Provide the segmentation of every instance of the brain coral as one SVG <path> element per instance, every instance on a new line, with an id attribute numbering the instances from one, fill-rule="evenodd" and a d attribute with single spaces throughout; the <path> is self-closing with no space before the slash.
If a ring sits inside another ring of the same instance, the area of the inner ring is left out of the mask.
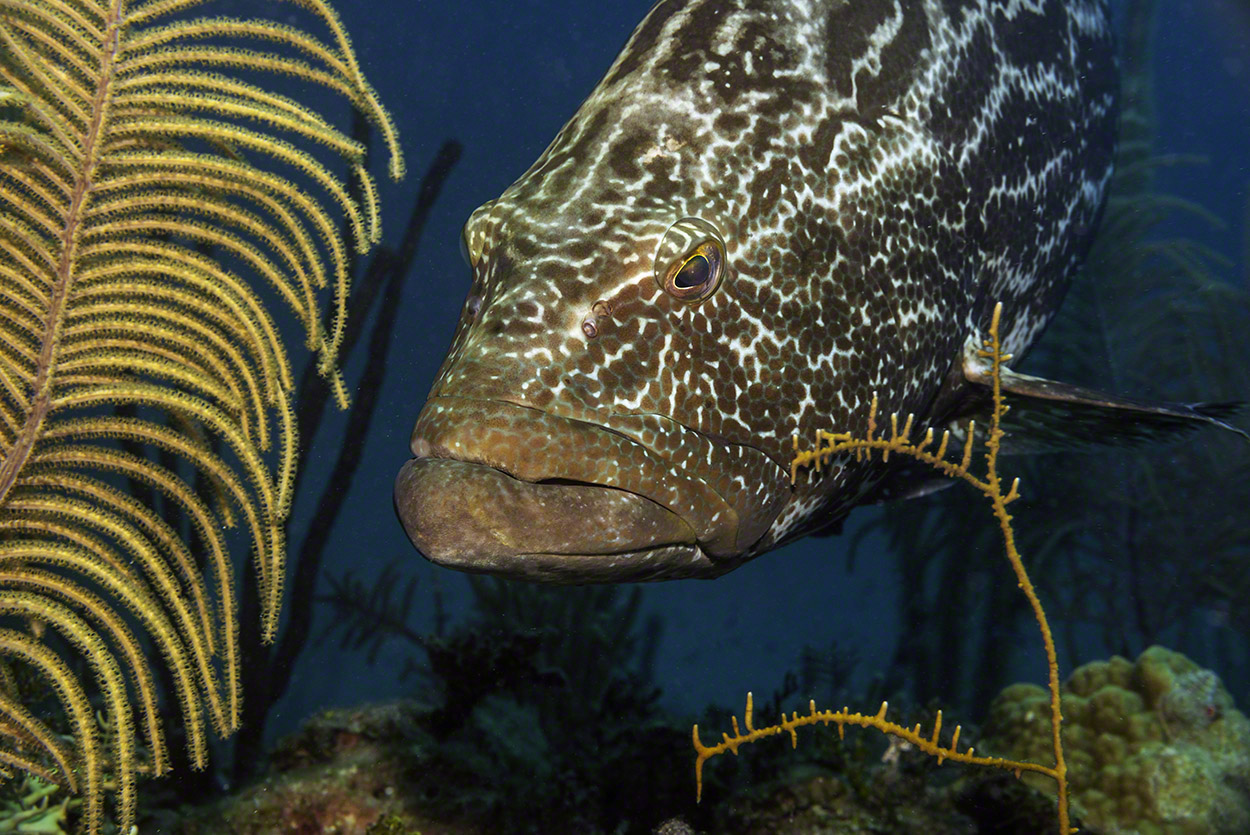
<path id="1" fill-rule="evenodd" d="M 1063 737 L 1074 807 L 1086 825 L 1117 835 L 1239 835 L 1250 831 L 1250 722 L 1236 707 L 1217 676 L 1181 654 L 1153 645 L 1132 662 L 1119 656 L 1077 668 L 1063 687 Z M 1005 689 L 992 703 L 980 752 L 1052 763 L 1048 691 L 1033 684 L 1016 684 Z M 1043 791 L 1054 792 L 1053 782 L 1039 775 L 1026 775 L 1024 779 Z"/>

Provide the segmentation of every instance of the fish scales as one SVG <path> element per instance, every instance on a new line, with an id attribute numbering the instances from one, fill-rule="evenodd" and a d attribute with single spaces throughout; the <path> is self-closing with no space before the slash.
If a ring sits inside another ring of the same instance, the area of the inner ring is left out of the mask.
<path id="1" fill-rule="evenodd" d="M 883 413 L 916 414 L 924 425 L 949 418 L 971 386 L 957 371 L 1001 300 L 1005 350 L 1020 355 L 1045 328 L 1091 241 L 1112 171 L 1118 82 L 1107 10 L 1102 2 L 832 2 L 828 0 L 665 0 L 649 12 L 596 88 L 530 169 L 503 193 L 474 212 L 464 227 L 464 249 L 474 277 L 453 342 L 412 435 L 414 456 L 397 479 L 396 506 L 412 539 L 430 559 L 470 570 L 573 582 L 715 575 L 845 515 L 889 474 L 879 463 L 844 461 L 792 487 L 787 476 L 793 436 L 833 427 L 863 434 L 874 394 Z"/>

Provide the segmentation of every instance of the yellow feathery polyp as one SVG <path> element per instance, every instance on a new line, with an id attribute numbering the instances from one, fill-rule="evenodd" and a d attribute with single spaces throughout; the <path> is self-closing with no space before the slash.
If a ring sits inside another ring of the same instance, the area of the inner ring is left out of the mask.
<path id="1" fill-rule="evenodd" d="M 240 722 L 239 628 L 258 628 L 267 642 L 276 632 L 284 585 L 284 526 L 295 479 L 296 438 L 291 363 L 279 316 L 297 325 L 342 406 L 348 397 L 336 364 L 348 292 L 349 246 L 362 251 L 379 237 L 377 189 L 366 171 L 363 146 L 316 105 L 267 89 L 262 79 L 280 73 L 338 94 L 380 129 L 397 179 L 404 170 L 394 127 L 363 75 L 338 17 L 326 0 L 296 0 L 312 32 L 280 22 L 213 15 L 213 0 L 0 0 L 0 593 L 0 654 L 33 670 L 59 698 L 74 740 L 62 743 L 45 718 L 19 703 L 11 677 L 0 675 L 0 768 L 25 770 L 84 794 L 84 829 L 102 831 L 111 794 L 117 828 L 130 832 L 136 817 L 135 781 L 142 755 L 154 775 L 170 768 L 151 663 L 164 662 L 186 733 L 189 760 L 197 769 L 207 763 L 206 715 L 216 731 L 229 734 Z M 260 623 L 239 625 L 232 556 L 253 552 L 259 581 Z M 107 723 L 97 728 L 92 698 L 106 704 Z M 171 512 L 189 521 L 190 537 L 169 521 Z M 365 185 L 348 187 L 349 172 Z"/>

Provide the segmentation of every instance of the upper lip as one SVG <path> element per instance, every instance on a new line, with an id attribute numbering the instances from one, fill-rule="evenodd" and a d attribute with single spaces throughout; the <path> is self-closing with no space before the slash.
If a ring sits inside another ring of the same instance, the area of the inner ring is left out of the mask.
<path id="1" fill-rule="evenodd" d="M 532 406 L 503 398 L 481 398 L 452 395 L 438 395 L 432 398 L 420 415 L 411 436 L 410 447 L 415 458 L 449 458 L 469 461 L 476 446 L 462 446 L 452 449 L 437 440 L 441 436 L 445 442 L 448 436 L 437 431 L 431 432 L 433 418 L 427 420 L 429 405 L 441 401 L 452 401 L 451 406 L 460 410 L 455 415 L 455 426 L 451 427 L 458 439 L 452 443 L 464 444 L 466 439 L 459 439 L 460 431 L 471 430 L 470 421 L 464 411 L 467 407 L 484 414 L 494 413 L 499 417 L 510 417 L 517 421 L 517 426 L 538 430 L 545 427 L 549 429 L 570 428 L 585 431 L 610 433 L 632 443 L 627 437 L 609 427 L 574 418 L 554 415 Z M 496 467 L 524 480 L 536 480 L 525 477 L 505 466 Z"/>
<path id="2" fill-rule="evenodd" d="M 491 466 L 521 480 L 533 482 L 558 479 L 614 486 L 610 467 L 604 467 L 604 459 L 593 460 L 585 456 L 548 454 L 568 446 L 565 452 L 588 451 L 588 445 L 601 445 L 645 453 L 645 448 L 622 434 L 602 425 L 549 413 L 534 407 L 504 399 L 440 395 L 430 399 L 421 413 L 413 431 L 410 448 L 416 458 L 445 458 Z"/>

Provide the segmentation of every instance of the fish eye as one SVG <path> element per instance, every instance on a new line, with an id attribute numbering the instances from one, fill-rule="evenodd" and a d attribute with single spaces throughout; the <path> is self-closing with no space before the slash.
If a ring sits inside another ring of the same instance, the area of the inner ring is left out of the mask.
<path id="1" fill-rule="evenodd" d="M 663 286 L 666 292 L 680 300 L 688 302 L 700 302 L 707 298 L 715 291 L 724 272 L 724 255 L 723 246 L 718 240 L 709 238 L 697 243 L 693 250 L 674 260 L 665 277 Z"/>
<path id="2" fill-rule="evenodd" d="M 691 290 L 697 290 L 707 284 L 712 277 L 713 269 L 707 256 L 697 252 L 683 263 L 673 276 L 672 283 L 675 289 L 680 291 Z"/>
<path id="3" fill-rule="evenodd" d="M 698 243 L 694 250 L 681 259 L 675 261 L 665 277 L 664 288 L 669 294 L 680 300 L 690 302 L 699 302 L 710 296 L 715 290 L 723 273 L 724 256 L 720 245 L 717 241 L 709 239 Z"/>
<path id="4" fill-rule="evenodd" d="M 655 256 L 655 280 L 671 297 L 694 304 L 708 298 L 725 277 L 725 243 L 716 227 L 700 217 L 683 217 L 666 231 Z"/>
<path id="5" fill-rule="evenodd" d="M 701 218 L 688 217 L 675 222 L 664 235 L 656 259 L 656 281 L 671 296 L 687 303 L 698 303 L 711 296 L 722 280 L 726 271 L 726 255 L 723 240 L 716 227 Z"/>

